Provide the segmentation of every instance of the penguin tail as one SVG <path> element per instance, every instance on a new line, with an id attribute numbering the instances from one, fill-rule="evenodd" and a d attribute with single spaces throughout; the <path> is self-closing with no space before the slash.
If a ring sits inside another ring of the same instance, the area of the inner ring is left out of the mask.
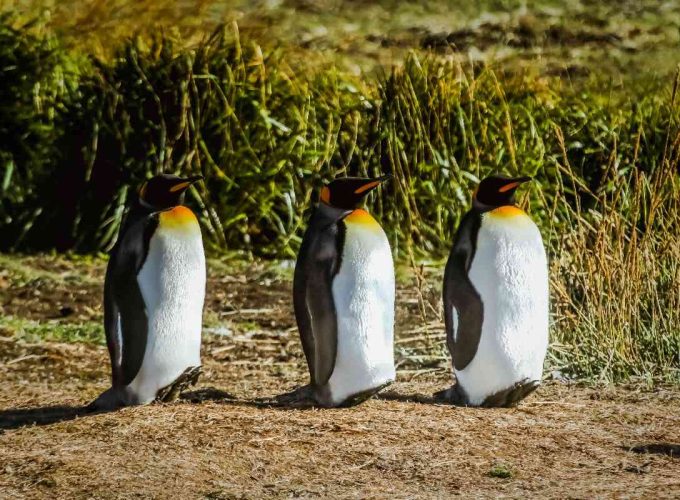
<path id="1" fill-rule="evenodd" d="M 176 401 L 182 392 L 191 386 L 195 386 L 202 372 L 202 366 L 195 366 L 188 368 L 171 384 L 161 389 L 157 392 L 155 400 L 161 402 L 169 402 Z"/>
<path id="2" fill-rule="evenodd" d="M 481 406 L 489 408 L 494 407 L 503 407 L 507 408 L 516 406 L 521 401 L 536 390 L 540 385 L 540 380 L 532 380 L 527 378 L 515 384 L 511 387 L 507 389 L 490 396 L 483 402 Z"/>
<path id="3" fill-rule="evenodd" d="M 352 407 L 360 404 L 378 394 L 384 389 L 392 384 L 394 380 L 389 380 L 373 388 L 368 389 L 355 394 L 351 396 L 344 400 L 341 404 L 336 406 L 344 408 Z"/>

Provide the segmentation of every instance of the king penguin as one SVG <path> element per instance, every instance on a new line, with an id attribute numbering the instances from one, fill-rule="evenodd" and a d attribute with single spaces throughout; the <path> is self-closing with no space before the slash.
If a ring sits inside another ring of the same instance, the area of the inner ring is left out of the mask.
<path id="1" fill-rule="evenodd" d="M 108 410 L 123 406 L 149 403 L 157 399 L 165 401 L 175 399 L 183 387 L 196 381 L 200 372 L 200 356 L 202 317 L 206 278 L 205 258 L 200 228 L 194 212 L 181 204 L 185 189 L 203 177 L 182 178 L 162 173 L 152 178 L 143 184 L 124 221 L 107 267 L 104 290 L 104 317 L 106 337 L 112 368 L 112 386 L 89 406 L 95 410 Z"/>
<path id="2" fill-rule="evenodd" d="M 540 383 L 548 342 L 549 293 L 547 260 L 540 232 L 530 217 L 513 202 L 515 190 L 523 183 L 529 181 L 530 177 L 508 178 L 501 176 L 491 176 L 481 181 L 474 196 L 472 209 L 464 215 L 456 234 L 445 270 L 443 289 L 443 299 L 448 348 L 452 356 L 456 384 L 448 390 L 437 393 L 435 397 L 455 404 L 488 407 L 511 407 L 537 388 Z"/>
<path id="3" fill-rule="evenodd" d="M 371 397 L 395 379 L 393 340 L 395 297 L 394 265 L 389 242 L 381 226 L 368 212 L 357 207 L 364 197 L 390 176 L 377 178 L 339 178 L 322 188 L 319 203 L 311 218 L 300 249 L 294 275 L 294 308 L 301 339 L 312 383 L 293 393 L 300 399 L 309 398 L 322 407 L 353 406 Z"/>

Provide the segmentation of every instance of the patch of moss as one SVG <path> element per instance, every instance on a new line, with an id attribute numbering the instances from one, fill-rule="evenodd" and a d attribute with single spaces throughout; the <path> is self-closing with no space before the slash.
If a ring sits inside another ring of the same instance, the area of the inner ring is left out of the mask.
<path id="1" fill-rule="evenodd" d="M 488 474 L 492 477 L 503 479 L 508 479 L 513 477 L 513 473 L 509 466 L 505 464 L 495 464 L 490 470 Z"/>

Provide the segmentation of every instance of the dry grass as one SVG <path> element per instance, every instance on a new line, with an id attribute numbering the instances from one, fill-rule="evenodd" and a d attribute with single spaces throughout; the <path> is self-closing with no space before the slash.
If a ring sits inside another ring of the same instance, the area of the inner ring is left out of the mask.
<path id="1" fill-rule="evenodd" d="M 669 128 L 662 154 L 655 165 L 646 172 L 634 171 L 643 134 L 638 130 L 635 147 L 624 156 L 615 147 L 601 167 L 600 191 L 594 192 L 584 185 L 579 187 L 591 198 L 589 203 L 577 198 L 573 206 L 561 206 L 563 220 L 552 225 L 548 244 L 554 249 L 551 267 L 551 284 L 553 309 L 556 326 L 552 352 L 555 360 L 568 360 L 579 366 L 580 375 L 609 381 L 632 377 L 652 383 L 654 373 L 665 373 L 667 380 L 680 381 L 680 295 L 677 291 L 680 280 L 680 246 L 669 241 L 667 237 L 676 235 L 680 226 L 680 180 L 677 174 L 680 155 L 680 133 Z M 556 200 L 568 198 L 576 177 L 565 150 L 558 168 L 564 175 L 558 177 Z M 631 177 L 625 178 L 614 173 L 621 162 L 633 166 Z M 672 90 L 670 109 L 676 106 L 679 75 Z M 558 135 L 564 145 L 562 132 L 558 130 Z"/>
<path id="2" fill-rule="evenodd" d="M 37 19 L 40 29 L 57 33 L 69 47 L 105 58 L 112 57 L 121 43 L 133 35 L 149 36 L 161 30 L 181 35 L 187 44 L 192 44 L 222 24 L 238 23 L 242 34 L 267 49 L 283 45 L 296 54 L 301 61 L 334 62 L 351 73 L 399 63 L 410 50 L 430 50 L 458 60 L 505 61 L 509 67 L 530 69 L 577 79 L 591 72 L 607 71 L 617 81 L 625 73 L 671 72 L 677 62 L 675 56 L 680 9 L 675 1 L 663 0 L 586 1 L 536 0 L 529 3 L 518 0 L 483 0 L 472 2 L 461 0 L 431 0 L 426 4 L 385 0 L 369 2 L 364 0 L 287 0 L 283 1 L 213 0 L 178 0 L 171 2 L 146 0 L 0 0 L 0 12 L 11 12 L 22 22 Z"/>
<path id="3" fill-rule="evenodd" d="M 0 498 L 111 498 L 150 497 L 214 498 L 311 497 L 342 498 L 438 498 L 454 496 L 565 497 L 621 496 L 674 497 L 680 493 L 680 394 L 676 388 L 597 387 L 548 382 L 516 410 L 460 409 L 432 404 L 428 396 L 450 383 L 450 362 L 444 351 L 443 327 L 438 318 L 434 269 L 422 266 L 420 288 L 409 268 L 399 268 L 396 356 L 399 365 L 398 382 L 381 397 L 349 410 L 297 410 L 263 407 L 256 401 L 291 389 L 305 382 L 306 370 L 291 313 L 289 270 L 279 265 L 211 261 L 206 319 L 206 334 L 203 352 L 205 375 L 197 388 L 178 403 L 126 409 L 110 414 L 84 415 L 80 409 L 108 384 L 108 360 L 104 345 L 47 341 L 24 332 L 28 320 L 55 330 L 74 323 L 100 324 L 99 285 L 82 285 L 100 280 L 103 261 L 86 262 L 53 257 L 5 258 L 0 276 L 0 297 L 3 314 L 21 315 L 23 324 L 1 323 L 0 337 Z M 73 309 L 65 318 L 50 319 L 65 306 Z"/>
<path id="4" fill-rule="evenodd" d="M 446 373 L 427 375 L 400 374 L 399 381 L 384 397 L 350 410 L 293 410 L 253 407 L 253 398 L 271 396 L 304 381 L 299 356 L 289 365 L 271 361 L 270 347 L 285 350 L 286 338 L 270 337 L 269 342 L 210 341 L 203 353 L 207 373 L 197 391 L 209 400 L 126 409 L 115 413 L 73 418 L 78 408 L 107 384 L 104 349 L 75 344 L 15 345 L 2 350 L 0 400 L 0 462 L 0 494 L 3 498 L 86 497 L 114 498 L 147 497 L 217 498 L 308 497 L 347 498 L 439 498 L 456 495 L 563 498 L 567 490 L 574 499 L 596 496 L 676 496 L 680 491 L 680 458 L 668 455 L 680 444 L 680 397 L 677 392 L 659 391 L 652 393 L 551 384 L 515 410 L 474 410 L 410 402 L 403 399 L 425 396 L 449 382 Z M 656 449 L 659 453 L 633 453 L 632 446 L 675 445 Z M 206 387 L 228 391 L 236 400 L 218 400 L 225 395 Z M 238 362 L 225 354 L 239 349 Z M 24 426 L 33 419 L 45 425 Z M 499 478 L 499 470 L 507 471 L 509 478 Z"/>

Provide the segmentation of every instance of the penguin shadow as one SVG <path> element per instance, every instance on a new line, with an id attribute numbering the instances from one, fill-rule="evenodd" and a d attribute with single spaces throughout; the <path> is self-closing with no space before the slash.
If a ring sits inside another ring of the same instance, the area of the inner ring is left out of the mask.
<path id="1" fill-rule="evenodd" d="M 263 398 L 243 399 L 237 397 L 225 391 L 212 387 L 206 387 L 198 389 L 182 392 L 179 397 L 179 402 L 199 405 L 208 402 L 212 402 L 226 405 L 254 407 L 267 407 L 267 400 Z"/>
<path id="2" fill-rule="evenodd" d="M 72 406 L 56 405 L 43 407 L 0 410 L 0 435 L 8 430 L 12 430 L 35 425 L 40 426 L 49 425 L 70 420 L 99 413 L 104 413 L 94 411 L 86 405 L 84 406 Z"/>
<path id="3" fill-rule="evenodd" d="M 680 444 L 664 443 L 648 443 L 650 444 L 645 444 L 633 446 L 621 446 L 622 449 L 638 454 L 650 454 L 667 456 L 676 459 L 680 459 Z"/>
<path id="4" fill-rule="evenodd" d="M 239 398 L 225 391 L 212 387 L 206 387 L 195 390 L 183 392 L 180 396 L 178 400 L 193 404 L 200 404 L 206 402 L 213 402 L 221 404 L 237 406 L 253 407 L 267 409 L 279 409 L 288 410 L 313 408 L 318 407 L 311 401 L 294 401 L 286 399 L 281 399 L 281 396 L 246 399 Z"/>
<path id="5" fill-rule="evenodd" d="M 357 406 L 362 402 L 371 398 L 360 398 L 335 407 L 324 406 L 309 398 L 301 395 L 305 388 L 304 386 L 289 392 L 284 393 L 271 397 L 267 397 L 247 399 L 238 398 L 226 392 L 213 387 L 208 387 L 182 393 L 179 398 L 180 401 L 196 404 L 200 404 L 206 402 L 215 402 L 221 404 L 238 406 L 253 407 L 263 409 L 272 409 L 285 411 L 290 410 L 333 409 L 350 408 Z M 372 398 L 380 398 L 380 395 L 373 395 Z"/>
<path id="6" fill-rule="evenodd" d="M 89 405 L 77 406 L 58 405 L 30 408 L 21 408 L 0 410 L 0 434 L 9 431 L 31 426 L 44 426 L 91 416 L 117 411 L 121 408 L 116 408 L 108 410 L 95 410 Z M 212 387 L 208 387 L 195 390 L 182 392 L 179 396 L 178 402 L 194 404 L 199 404 L 210 401 L 228 405 L 263 408 L 294 409 L 314 408 L 314 405 L 307 401 L 291 402 L 278 401 L 274 398 L 240 399 L 225 391 Z"/>
<path id="7" fill-rule="evenodd" d="M 376 395 L 375 398 L 379 400 L 403 402 L 408 403 L 414 403 L 432 405 L 445 405 L 449 406 L 453 405 L 431 395 L 419 394 L 420 393 L 410 394 L 402 394 L 394 390 L 387 390 L 389 391 L 384 391 Z"/>
<path id="8" fill-rule="evenodd" d="M 287 393 L 280 394 L 272 397 L 245 399 L 238 398 L 225 391 L 212 387 L 207 387 L 191 391 L 183 392 L 180 396 L 180 400 L 188 403 L 199 404 L 209 401 L 229 405 L 253 407 L 265 409 L 293 410 L 316 409 L 328 409 L 328 407 L 321 405 L 310 399 L 299 397 L 300 388 Z M 373 399 L 387 401 L 393 401 L 431 405 L 450 406 L 456 406 L 455 404 L 432 395 L 418 394 L 403 394 L 393 390 L 386 390 L 370 396 L 335 407 L 336 408 L 351 408 L 359 405 L 367 399 Z"/>

